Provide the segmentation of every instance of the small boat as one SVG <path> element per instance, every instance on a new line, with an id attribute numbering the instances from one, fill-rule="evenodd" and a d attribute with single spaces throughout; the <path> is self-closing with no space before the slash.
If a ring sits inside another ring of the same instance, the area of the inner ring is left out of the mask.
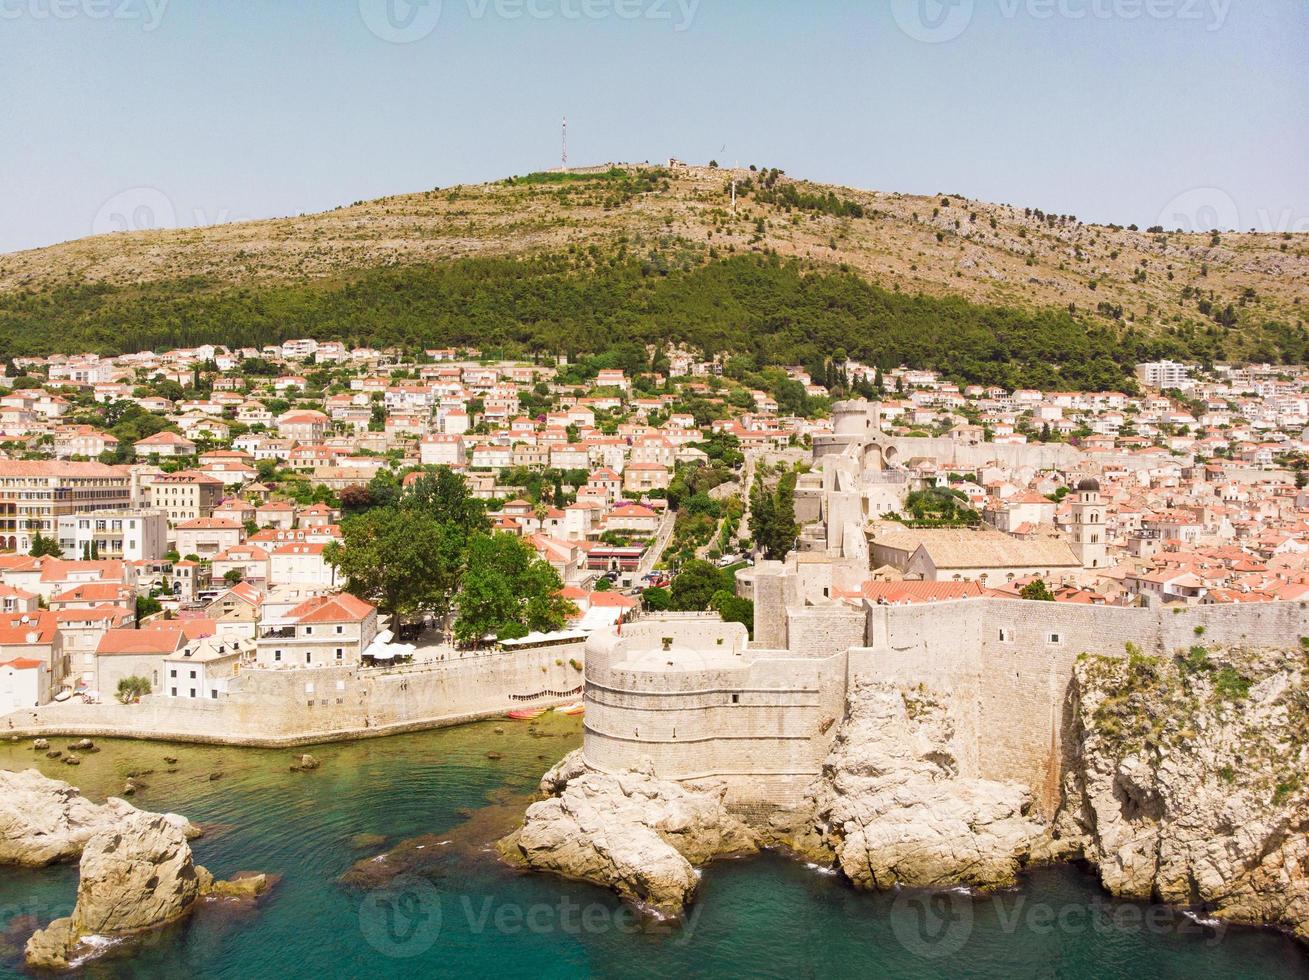
<path id="1" fill-rule="evenodd" d="M 533 720 L 539 717 L 545 713 L 547 709 L 543 708 L 536 708 L 532 709 L 525 709 L 509 712 L 506 717 L 513 720 Z"/>
<path id="2" fill-rule="evenodd" d="M 554 710 L 558 713 L 569 716 L 574 716 L 581 715 L 585 709 L 583 702 L 578 702 L 568 705 L 558 707 Z"/>

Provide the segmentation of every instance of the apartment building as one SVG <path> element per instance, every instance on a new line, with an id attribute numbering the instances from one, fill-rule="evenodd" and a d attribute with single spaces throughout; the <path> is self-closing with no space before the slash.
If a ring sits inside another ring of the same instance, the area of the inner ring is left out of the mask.
<path id="1" fill-rule="evenodd" d="M 24 552 L 30 551 L 33 537 L 38 533 L 46 537 L 56 537 L 60 517 L 94 511 L 127 509 L 131 504 L 130 476 L 125 468 L 90 462 L 0 460 L 0 549 Z"/>

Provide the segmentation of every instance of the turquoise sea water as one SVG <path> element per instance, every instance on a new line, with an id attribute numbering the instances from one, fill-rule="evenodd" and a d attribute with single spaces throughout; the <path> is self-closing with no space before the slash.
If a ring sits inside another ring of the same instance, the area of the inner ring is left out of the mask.
<path id="1" fill-rule="evenodd" d="M 50 762 L 24 745 L 0 744 L 0 768 L 32 767 L 80 785 L 93 799 L 119 792 L 127 772 L 154 768 L 135 803 L 147 809 L 180 811 L 209 830 L 194 846 L 198 860 L 221 877 L 252 869 L 283 876 L 275 890 L 252 913 L 207 906 L 189 922 L 112 952 L 83 970 L 90 976 L 242 978 L 484 976 L 531 977 L 809 976 L 1143 978 L 1309 977 L 1309 954 L 1288 938 L 1266 931 L 1204 927 L 1163 907 L 1109 900 L 1090 876 L 1070 867 L 1039 871 L 1004 896 L 858 894 L 835 877 L 774 856 L 716 864 L 705 872 L 700 901 L 680 927 L 639 921 L 604 889 L 506 871 L 481 844 L 495 828 L 491 817 L 517 811 L 507 794 L 531 791 L 543 770 L 579 742 L 577 721 L 551 716 L 531 736 L 523 724 L 492 723 L 312 750 L 324 765 L 316 773 L 290 774 L 291 753 L 107 741 L 77 769 Z M 74 867 L 0 872 L 0 975 L 22 976 L 17 952 L 34 922 L 69 913 L 75 896 Z M 407 852 L 420 863 L 390 884 L 343 886 L 341 874 L 405 839 L 428 834 Z M 165 773 L 164 755 L 178 756 L 177 773 Z"/>

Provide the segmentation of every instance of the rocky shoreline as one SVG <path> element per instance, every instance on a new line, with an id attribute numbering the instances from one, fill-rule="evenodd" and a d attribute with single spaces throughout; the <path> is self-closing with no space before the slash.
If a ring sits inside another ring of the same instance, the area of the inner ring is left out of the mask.
<path id="1" fill-rule="evenodd" d="M 31 968 L 63 971 L 97 956 L 116 940 L 139 936 L 188 917 L 202 899 L 253 901 L 273 884 L 264 874 L 241 874 L 228 881 L 218 881 L 194 861 L 189 842 L 201 832 L 182 816 L 141 811 L 121 799 L 111 798 L 103 805 L 86 800 L 75 787 L 32 770 L 17 772 L 0 770 L 0 863 L 33 868 L 78 860 L 79 881 L 75 908 L 70 916 L 57 919 L 34 932 L 24 945 L 24 961 Z"/>
<path id="2" fill-rule="evenodd" d="M 1059 807 L 1052 821 L 1041 818 L 1026 786 L 961 776 L 954 709 L 948 697 L 922 689 L 904 690 L 874 683 L 854 690 L 827 762 L 800 805 L 752 820 L 734 815 L 725 803 L 726 786 L 711 781 L 682 783 L 656 778 L 653 765 L 618 775 L 588 770 L 579 749 L 543 777 L 540 800 L 528 807 L 522 825 L 497 844 L 503 860 L 515 867 L 603 885 L 642 909 L 666 918 L 680 916 L 697 895 L 700 868 L 718 858 L 775 848 L 842 875 L 858 889 L 966 887 L 982 891 L 1011 886 L 1024 868 L 1062 860 L 1086 860 L 1113 895 L 1165 901 L 1223 921 L 1281 928 L 1309 943 L 1309 722 L 1309 661 L 1291 652 L 1202 651 L 1198 647 L 1172 658 L 1082 658 L 1069 691 L 1074 734 Z"/>

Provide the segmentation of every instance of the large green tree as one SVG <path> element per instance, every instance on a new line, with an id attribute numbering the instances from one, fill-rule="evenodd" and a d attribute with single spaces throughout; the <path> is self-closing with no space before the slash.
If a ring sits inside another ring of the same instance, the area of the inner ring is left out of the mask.
<path id="1" fill-rule="evenodd" d="M 795 520 L 794 497 L 797 476 L 793 471 L 783 474 L 775 487 L 770 488 L 762 478 L 757 478 L 751 490 L 751 511 L 749 525 L 756 547 L 761 549 L 767 559 L 782 560 L 794 546 L 800 528 Z"/>
<path id="2" fill-rule="evenodd" d="M 341 572 L 347 591 L 377 605 L 380 611 L 391 616 L 396 625 L 425 614 L 441 616 L 448 612 L 463 569 L 463 535 L 422 510 L 394 507 L 378 507 L 347 519 L 342 527 L 343 543 L 328 544 L 323 557 Z"/>
<path id="3" fill-rule="evenodd" d="M 472 538 L 468 551 L 468 565 L 457 600 L 458 616 L 455 625 L 456 639 L 463 643 L 480 643 L 486 638 L 513 639 L 535 631 L 546 632 L 560 629 L 576 607 L 560 594 L 562 582 L 553 567 L 538 556 L 533 548 L 520 538 L 507 534 L 478 534 Z"/>
<path id="4" fill-rule="evenodd" d="M 684 563 L 671 583 L 672 609 L 683 611 L 704 611 L 709 609 L 713 597 L 720 592 L 731 592 L 734 584 L 732 575 L 703 560 L 694 559 Z"/>

